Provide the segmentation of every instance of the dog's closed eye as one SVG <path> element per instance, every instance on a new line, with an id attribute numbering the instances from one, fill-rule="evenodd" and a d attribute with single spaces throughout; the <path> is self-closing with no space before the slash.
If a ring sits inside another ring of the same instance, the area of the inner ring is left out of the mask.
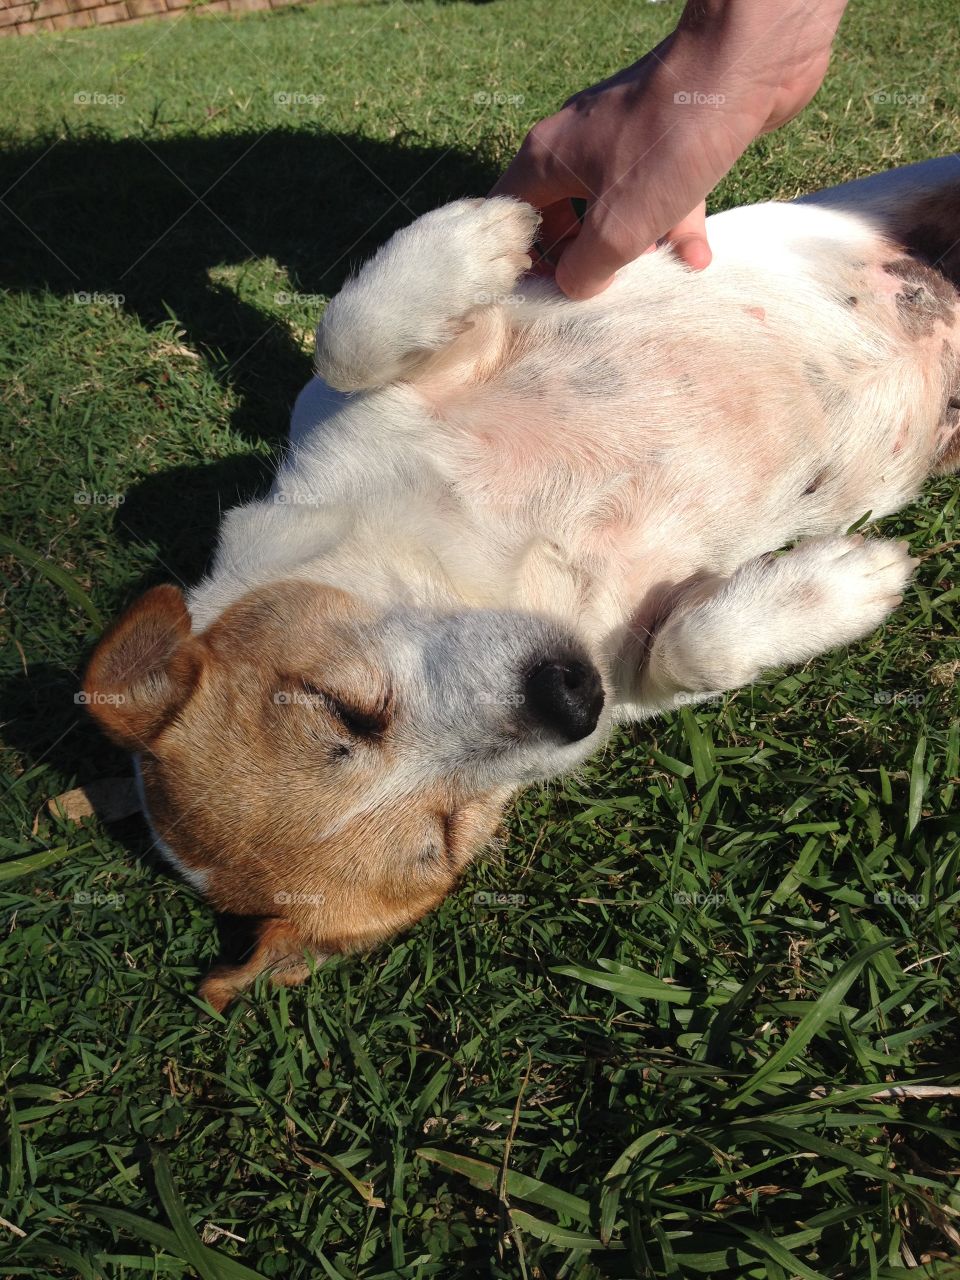
<path id="1" fill-rule="evenodd" d="M 363 739 L 374 739 L 380 736 L 386 728 L 387 718 L 385 708 L 369 709 L 361 708 L 307 681 L 302 681 L 301 686 L 307 698 L 324 707 L 339 723 L 351 737 Z"/>

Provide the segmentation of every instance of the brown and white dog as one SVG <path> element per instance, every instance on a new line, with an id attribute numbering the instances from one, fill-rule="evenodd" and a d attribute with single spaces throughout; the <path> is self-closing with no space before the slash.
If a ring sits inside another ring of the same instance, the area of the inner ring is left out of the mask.
<path id="1" fill-rule="evenodd" d="M 156 587 L 130 608 L 100 641 L 85 679 L 91 710 L 111 738 L 138 755 L 144 805 L 161 851 L 218 910 L 257 918 L 257 941 L 245 963 L 213 970 L 201 992 L 218 1009 L 267 968 L 281 984 L 302 981 L 312 955 L 369 948 L 438 905 L 497 826 L 505 803 L 522 785 L 576 767 L 602 744 L 614 723 L 639 719 L 755 680 L 764 669 L 802 661 L 871 633 L 898 603 L 912 566 L 904 544 L 843 535 L 860 516 L 889 514 L 917 494 L 926 476 L 960 466 L 960 157 L 946 157 L 786 204 L 748 206 L 710 219 L 713 264 L 694 274 L 664 249 L 638 259 L 598 298 L 571 303 L 547 281 L 522 279 L 538 220 L 532 208 L 506 198 L 460 201 L 428 214 L 394 236 L 328 306 L 317 337 L 317 372 L 294 408 L 290 448 L 269 495 L 226 514 L 212 572 L 185 598 L 175 586 Z"/>

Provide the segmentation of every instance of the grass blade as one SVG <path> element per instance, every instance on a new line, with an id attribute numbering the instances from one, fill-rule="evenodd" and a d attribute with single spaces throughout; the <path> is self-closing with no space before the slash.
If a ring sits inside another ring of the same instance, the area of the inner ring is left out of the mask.
<path id="1" fill-rule="evenodd" d="M 104 619 L 88 595 L 67 572 L 38 553 L 16 542 L 5 535 L 0 534 L 0 551 L 13 556 L 41 574 L 61 589 L 72 603 L 82 609 L 96 629 L 100 631 L 104 629 Z"/>
<path id="2" fill-rule="evenodd" d="M 731 1101 L 733 1106 L 753 1095 L 769 1078 L 796 1058 L 819 1032 L 835 1015 L 842 1004 L 845 995 L 871 957 L 892 944 L 891 939 L 883 939 L 862 949 L 842 966 L 827 985 L 823 993 L 813 1006 L 800 1020 L 785 1042 L 740 1089 Z"/>

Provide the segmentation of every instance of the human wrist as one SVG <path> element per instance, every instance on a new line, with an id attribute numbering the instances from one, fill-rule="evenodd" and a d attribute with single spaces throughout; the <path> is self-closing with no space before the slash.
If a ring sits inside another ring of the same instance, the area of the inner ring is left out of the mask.
<path id="1" fill-rule="evenodd" d="M 681 23 L 671 37 L 662 75 L 657 76 L 659 90 L 673 103 L 683 103 L 702 108 L 709 114 L 719 108 L 725 116 L 736 114 L 747 127 L 752 123 L 758 132 L 767 118 L 776 94 L 777 78 L 764 74 L 763 59 L 758 67 L 754 63 L 739 12 L 732 16 L 730 10 L 746 8 L 734 0 L 718 3 L 714 0 L 705 0 L 712 11 L 709 15 L 700 14 L 696 23 Z"/>

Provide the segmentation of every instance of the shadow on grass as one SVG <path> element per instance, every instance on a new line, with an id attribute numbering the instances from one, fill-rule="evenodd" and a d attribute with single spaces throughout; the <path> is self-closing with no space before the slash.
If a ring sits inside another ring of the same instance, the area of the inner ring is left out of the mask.
<path id="1" fill-rule="evenodd" d="M 334 294 L 350 270 L 371 254 L 396 228 L 447 199 L 488 190 L 495 174 L 473 155 L 398 140 L 390 145 L 354 135 L 277 131 L 163 140 L 116 139 L 99 135 L 43 139 L 0 156 L 1 285 L 18 290 L 122 295 L 124 308 L 150 327 L 175 315 L 190 341 L 241 394 L 234 427 L 250 441 L 276 443 L 285 436 L 291 400 L 310 374 L 309 359 L 274 316 L 245 303 L 210 278 L 210 270 L 271 257 L 285 270 L 296 293 Z"/>
<path id="2" fill-rule="evenodd" d="M 128 600 L 158 580 L 196 581 L 210 557 L 222 512 L 253 495 L 270 481 L 271 457 L 285 439 L 292 402 L 311 373 L 311 361 L 273 310 L 260 310 L 210 274 L 269 258 L 286 272 L 277 289 L 331 297 L 346 277 L 398 227 L 450 198 L 487 191 L 496 175 L 476 157 L 459 151 L 418 145 L 412 137 L 385 143 L 354 135 L 274 130 L 202 138 L 118 139 L 98 133 L 42 138 L 0 154 L 0 287 L 32 293 L 123 295 L 122 308 L 149 329 L 174 317 L 219 380 L 232 385 L 237 405 L 231 425 L 256 452 L 165 469 L 131 486 L 114 522 L 117 539 L 156 547 L 156 572 L 129 587 Z M 52 662 L 12 676 L 5 690 L 12 744 L 34 762 L 41 758 L 64 774 L 87 778 L 128 771 L 122 755 L 98 737 L 73 699 L 78 683 L 65 667 Z"/>

